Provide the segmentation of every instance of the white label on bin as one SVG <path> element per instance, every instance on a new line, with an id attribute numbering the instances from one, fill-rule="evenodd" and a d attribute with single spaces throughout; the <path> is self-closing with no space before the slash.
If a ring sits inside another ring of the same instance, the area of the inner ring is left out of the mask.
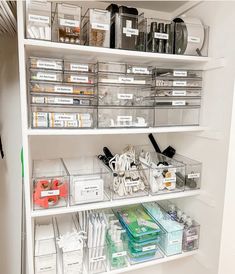
<path id="1" fill-rule="evenodd" d="M 187 77 L 187 71 L 175 70 L 173 72 L 173 76 L 178 77 Z"/>
<path id="2" fill-rule="evenodd" d="M 142 249 L 143 253 L 144 251 L 148 251 L 156 249 L 156 245 L 152 245 L 144 247 Z"/>
<path id="3" fill-rule="evenodd" d="M 198 239 L 198 235 L 194 235 L 192 236 L 188 236 L 186 239 L 187 242 L 193 241 Z"/>
<path id="4" fill-rule="evenodd" d="M 128 28 L 124 27 L 123 29 L 123 33 L 126 34 L 127 37 L 131 37 L 133 35 L 138 36 L 139 34 L 139 30 L 138 29 Z"/>
<path id="5" fill-rule="evenodd" d="M 83 71 L 88 72 L 89 68 L 87 64 L 75 64 L 71 63 L 70 66 L 70 70 L 75 71 Z"/>
<path id="6" fill-rule="evenodd" d="M 82 192 L 83 196 L 84 194 L 88 194 L 99 191 L 100 188 L 98 187 L 100 186 L 94 185 L 90 186 L 85 186 L 82 188 Z"/>
<path id="7" fill-rule="evenodd" d="M 125 186 L 128 187 L 134 187 L 139 185 L 139 181 L 125 181 Z"/>
<path id="8" fill-rule="evenodd" d="M 48 16 L 44 16 L 29 14 L 29 21 L 31 22 L 35 22 L 40 23 L 49 24 L 50 21 Z"/>
<path id="9" fill-rule="evenodd" d="M 177 244 L 181 243 L 181 240 L 177 239 L 175 240 L 169 240 L 169 244 Z"/>
<path id="10" fill-rule="evenodd" d="M 60 24 L 61 26 L 76 27 L 80 27 L 80 21 L 76 20 L 61 19 L 60 20 Z"/>
<path id="11" fill-rule="evenodd" d="M 45 102 L 45 97 L 32 97 L 32 103 L 40 104 L 44 104 Z"/>
<path id="12" fill-rule="evenodd" d="M 198 37 L 190 36 L 188 36 L 188 42 L 195 43 L 200 43 L 201 41 L 202 40 Z"/>
<path id="13" fill-rule="evenodd" d="M 71 82 L 84 83 L 88 83 L 88 76 L 83 76 L 71 75 Z"/>
<path id="14" fill-rule="evenodd" d="M 149 74 L 149 72 L 148 68 L 142 67 L 133 67 L 132 69 L 132 73 L 138 73 L 145 74 Z"/>
<path id="15" fill-rule="evenodd" d="M 41 197 L 56 196 L 60 195 L 60 190 L 51 190 L 47 191 L 41 191 Z"/>
<path id="16" fill-rule="evenodd" d="M 187 84 L 187 82 L 185 81 L 173 81 L 173 86 L 176 86 L 174 87 L 179 86 L 186 86 Z"/>
<path id="17" fill-rule="evenodd" d="M 173 90 L 172 93 L 173 96 L 186 96 L 186 90 Z"/>
<path id="18" fill-rule="evenodd" d="M 97 257 L 94 257 L 90 259 L 90 262 L 94 262 L 103 261 L 106 259 L 106 256 L 101 256 Z M 97 251 L 99 251 L 99 248 L 97 248 Z M 102 250 L 102 246 L 100 249 Z M 95 249 L 94 250 L 95 252 Z"/>
<path id="19" fill-rule="evenodd" d="M 92 29 L 107 30 L 109 30 L 109 24 L 97 23 L 92 23 Z"/>
<path id="20" fill-rule="evenodd" d="M 154 34 L 154 38 L 159 39 L 163 39 L 168 40 L 169 38 L 169 34 L 156 32 Z"/>
<path id="21" fill-rule="evenodd" d="M 55 92 L 62 93 L 73 93 L 73 87 L 67 86 L 55 86 L 54 89 Z"/>
<path id="22" fill-rule="evenodd" d="M 176 182 L 176 178 L 175 177 L 173 178 L 164 178 L 163 182 L 164 180 L 164 183 L 175 183 Z"/>
<path id="23" fill-rule="evenodd" d="M 185 100 L 178 100 L 176 101 L 172 101 L 172 105 L 175 106 L 185 106 L 186 103 Z"/>
<path id="24" fill-rule="evenodd" d="M 49 120 L 62 121 L 76 121 L 77 117 L 76 114 L 60 113 L 52 113 L 49 118 L 51 119 Z"/>
<path id="25" fill-rule="evenodd" d="M 196 178 L 200 178 L 200 173 L 191 173 L 190 175 L 189 173 L 187 177 L 190 179 Z"/>
<path id="26" fill-rule="evenodd" d="M 117 121 L 120 122 L 132 122 L 132 116 L 117 116 Z"/>
<path id="27" fill-rule="evenodd" d="M 56 81 L 56 74 L 52 74 L 46 73 L 38 72 L 36 77 L 37 77 L 38 80 L 43 80 L 52 81 Z"/>
<path id="28" fill-rule="evenodd" d="M 38 60 L 37 63 L 37 68 L 53 69 L 56 69 L 56 62 L 52 61 L 48 61 Z"/>
<path id="29" fill-rule="evenodd" d="M 63 97 L 56 98 L 52 98 L 54 97 L 50 98 L 50 97 L 46 99 L 46 103 L 51 104 L 73 104 L 73 98 L 61 98 Z"/>
<path id="30" fill-rule="evenodd" d="M 134 78 L 128 77 L 119 77 L 119 82 L 122 83 L 133 83 L 134 82 Z"/>
<path id="31" fill-rule="evenodd" d="M 112 254 L 112 258 L 114 258 L 123 257 L 127 255 L 127 251 L 119 251 L 121 252 L 114 253 Z"/>
<path id="32" fill-rule="evenodd" d="M 118 94 L 118 99 L 130 100 L 133 99 L 133 94 Z"/>

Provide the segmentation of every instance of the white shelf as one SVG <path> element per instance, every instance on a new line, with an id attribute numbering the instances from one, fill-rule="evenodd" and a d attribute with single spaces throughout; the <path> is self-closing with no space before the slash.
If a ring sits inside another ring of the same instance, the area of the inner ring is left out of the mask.
<path id="1" fill-rule="evenodd" d="M 31 216 L 32 218 L 45 216 L 49 216 L 63 214 L 76 212 L 89 210 L 100 209 L 101 209 L 124 206 L 141 203 L 157 201 L 180 198 L 196 196 L 200 194 L 200 190 L 190 190 L 188 191 L 164 194 L 152 196 L 148 196 L 115 200 L 104 202 L 92 203 L 88 204 L 84 204 L 73 206 L 54 208 L 44 210 L 42 209 L 34 211 L 31 212 Z"/>
<path id="2" fill-rule="evenodd" d="M 182 67 L 187 68 L 196 67 L 202 69 L 211 59 L 210 57 L 190 56 L 183 55 L 163 54 L 146 52 L 125 50 L 107 48 L 86 46 L 52 42 L 48 41 L 33 40 L 29 39 L 24 39 L 24 43 L 25 49 L 28 55 L 35 56 L 51 57 L 62 58 L 74 58 L 75 55 L 82 60 L 91 61 L 107 61 L 130 62 L 138 64 L 147 64 L 156 65 L 160 67 L 172 67 L 178 68 Z"/>
<path id="3" fill-rule="evenodd" d="M 131 128 L 103 129 L 28 129 L 27 132 L 28 136 L 57 136 L 90 135 L 106 135 L 113 134 L 111 135 L 117 134 L 115 135 L 128 134 L 138 134 L 159 133 L 167 133 L 188 132 L 197 132 L 206 130 L 206 127 L 198 126 L 180 126 L 176 127 L 169 127 L 147 128 Z"/>

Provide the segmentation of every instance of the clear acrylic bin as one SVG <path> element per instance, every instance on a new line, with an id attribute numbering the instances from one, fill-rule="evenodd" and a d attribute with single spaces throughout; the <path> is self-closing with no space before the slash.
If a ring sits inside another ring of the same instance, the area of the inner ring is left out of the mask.
<path id="1" fill-rule="evenodd" d="M 96 79 L 94 74 L 82 73 L 68 72 L 64 72 L 64 82 L 71 83 L 88 84 L 92 84 L 92 85 L 96 83 Z"/>
<path id="2" fill-rule="evenodd" d="M 70 176 L 70 205 L 74 205 L 87 203 L 98 202 L 106 201 L 110 199 L 110 194 L 109 185 L 112 181 L 112 177 L 110 173 L 106 170 L 99 160 L 95 157 L 81 157 L 78 158 L 63 159 L 65 165 L 67 169 Z"/>
<path id="3" fill-rule="evenodd" d="M 156 96 L 163 97 L 201 97 L 201 92 L 202 92 L 200 88 L 182 88 L 178 89 L 170 88 L 166 88 L 162 87 L 164 88 L 156 88 Z"/>
<path id="4" fill-rule="evenodd" d="M 146 37 L 146 51 L 151 52 L 158 53 L 162 53 L 173 54 L 174 50 L 174 22 L 153 18 L 147 18 L 146 21 L 147 30 Z"/>
<path id="5" fill-rule="evenodd" d="M 116 107 L 110 108 L 106 107 L 99 107 L 98 110 L 98 128 L 131 128 L 136 128 L 141 127 L 143 128 L 148 127 L 152 127 L 153 125 L 153 110 L 151 107 L 147 108 L 137 107 L 128 108 L 122 107 Z"/>
<path id="6" fill-rule="evenodd" d="M 63 69 L 63 60 L 61 59 L 56 59 L 40 57 L 30 57 L 29 60 L 29 64 L 30 68 L 34 69 L 53 70 L 62 71 Z"/>
<path id="7" fill-rule="evenodd" d="M 127 85 L 103 84 L 99 84 L 98 87 L 98 104 L 101 106 L 153 106 L 154 104 L 154 99 L 155 91 L 150 87 L 142 87 L 134 85 L 135 86 Z"/>
<path id="8" fill-rule="evenodd" d="M 30 69 L 30 80 L 39 81 L 59 82 L 61 82 L 63 81 L 63 75 L 61 71 L 51 71 L 39 69 Z"/>
<path id="9" fill-rule="evenodd" d="M 175 154 L 173 158 L 175 160 L 184 164 L 185 164 L 186 169 L 185 176 L 186 185 L 185 186 L 185 190 L 200 189 L 201 183 L 201 177 L 202 167 L 202 163 L 184 156 L 177 154 Z"/>
<path id="10" fill-rule="evenodd" d="M 50 41 L 51 39 L 51 2 L 43 1 L 27 0 L 26 3 L 26 38 L 31 39 L 43 40 L 47 40 Z"/>
<path id="11" fill-rule="evenodd" d="M 155 106 L 158 107 L 179 107 L 183 106 L 188 107 L 200 106 L 201 105 L 201 101 L 199 97 L 199 99 L 181 98 L 174 97 L 174 98 L 156 97 L 155 102 Z"/>
<path id="12" fill-rule="evenodd" d="M 200 117 L 200 106 L 191 107 L 185 106 L 174 106 L 176 107 L 170 106 L 172 107 L 155 107 L 155 127 L 168 126 L 194 126 L 199 125 Z"/>
<path id="13" fill-rule="evenodd" d="M 174 69 L 156 68 L 154 72 L 155 76 L 158 77 L 166 79 L 168 78 L 172 79 L 176 78 L 182 78 L 182 79 L 186 78 L 193 79 L 202 79 L 202 71 L 198 70 L 192 70 L 178 69 Z"/>
<path id="14" fill-rule="evenodd" d="M 57 274 L 57 255 L 55 239 L 54 225 L 53 224 L 52 218 L 43 218 L 45 219 L 40 219 L 40 221 L 36 221 L 35 224 L 35 229 L 34 233 L 35 237 L 34 242 L 34 268 L 35 274 Z"/>
<path id="15" fill-rule="evenodd" d="M 96 90 L 95 86 L 91 85 L 81 84 L 74 84 L 53 82 L 48 82 L 34 81 L 30 81 L 29 85 L 29 89 L 31 93 L 45 93 L 68 94 L 72 94 L 90 96 L 96 95 Z"/>
<path id="16" fill-rule="evenodd" d="M 146 26 L 144 18 L 144 14 L 137 15 L 124 13 L 121 13 L 119 7 L 119 13 L 116 13 L 114 18 L 115 22 L 115 48 L 121 49 L 132 50 L 145 51 L 146 46 L 145 45 L 145 40 Z"/>
<path id="17" fill-rule="evenodd" d="M 86 267 L 87 273 L 92 274 L 100 273 L 108 271 L 107 270 L 107 246 L 102 246 L 98 247 L 89 247 L 86 249 L 87 253 L 86 254 Z"/>
<path id="18" fill-rule="evenodd" d="M 56 11 L 55 15 L 53 19 L 53 40 L 56 41 L 63 43 L 80 44 L 81 44 L 81 7 L 78 6 L 65 3 L 57 3 L 56 6 Z"/>
<path id="19" fill-rule="evenodd" d="M 69 179 L 68 174 L 61 159 L 56 159 L 52 160 L 33 160 L 33 172 L 32 176 L 33 188 L 33 209 L 35 210 L 42 209 L 46 209 L 56 207 L 63 207 L 67 206 L 68 199 L 69 193 Z"/>
<path id="20" fill-rule="evenodd" d="M 151 203 L 147 203 L 143 204 L 149 214 L 155 219 L 157 223 L 160 227 L 163 232 L 160 238 L 159 246 L 167 256 L 170 256 L 182 253 L 182 247 L 183 229 L 183 225 L 175 221 L 169 216 L 167 212 L 162 209 L 158 204 L 154 202 L 149 202 Z"/>
<path id="21" fill-rule="evenodd" d="M 155 80 L 155 86 L 158 87 L 163 87 L 184 88 L 202 88 L 202 79 L 191 79 L 183 78 L 185 79 L 180 78 L 176 79 L 177 78 L 172 79 L 168 79 L 164 77 L 156 77 Z"/>
<path id="22" fill-rule="evenodd" d="M 149 85 L 149 87 L 152 83 L 152 78 L 148 76 L 140 75 L 131 74 L 133 75 L 126 74 L 112 73 L 99 73 L 98 76 L 98 83 L 113 84 L 119 84 L 138 85 Z"/>
<path id="23" fill-rule="evenodd" d="M 110 43 L 110 12 L 106 10 L 96 9 L 88 9 L 86 13 L 83 18 L 83 41 L 84 45 L 92 46 L 105 47 L 109 47 Z"/>
<path id="24" fill-rule="evenodd" d="M 83 72 L 92 73 L 96 72 L 96 64 L 92 63 L 88 63 L 80 62 L 72 60 L 65 60 L 64 63 L 64 69 L 65 71 L 78 72 Z"/>

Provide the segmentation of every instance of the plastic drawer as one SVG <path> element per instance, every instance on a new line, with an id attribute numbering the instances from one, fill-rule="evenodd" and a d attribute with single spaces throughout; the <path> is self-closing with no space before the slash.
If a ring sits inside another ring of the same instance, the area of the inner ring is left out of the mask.
<path id="1" fill-rule="evenodd" d="M 131 127 L 135 128 L 140 127 L 149 127 L 153 126 L 153 109 L 151 108 L 140 108 L 142 107 L 136 108 L 133 107 L 131 108 L 120 107 L 116 108 L 107 108 L 99 107 L 98 110 L 98 127 L 101 128 L 120 128 L 127 127 L 127 128 Z"/>
<path id="2" fill-rule="evenodd" d="M 192 126 L 199 125 L 200 115 L 200 107 L 187 107 L 182 106 L 178 107 L 161 107 L 155 108 L 155 127 L 168 126 Z"/>
<path id="3" fill-rule="evenodd" d="M 98 102 L 100 106 L 112 106 L 110 105 L 117 106 L 153 106 L 154 104 L 154 90 L 153 90 L 149 87 L 144 87 L 134 86 L 128 85 L 128 86 L 121 84 L 123 85 L 107 84 L 99 84 L 98 89 L 98 96 L 99 100 Z"/>
<path id="4" fill-rule="evenodd" d="M 29 64 L 30 68 L 37 69 L 53 70 L 62 71 L 63 69 L 63 60 L 61 59 L 44 58 L 42 57 L 30 57 L 29 60 Z"/>
<path id="5" fill-rule="evenodd" d="M 156 76 L 159 78 L 165 78 L 163 79 L 172 78 L 188 78 L 193 79 L 195 78 L 202 79 L 202 71 L 198 70 L 193 70 L 175 69 L 160 69 L 156 68 L 154 72 L 155 76 Z"/>
<path id="6" fill-rule="evenodd" d="M 65 72 L 64 75 L 64 82 L 71 83 L 88 84 L 94 84 L 96 83 L 96 79 L 94 74 L 80 73 Z"/>
<path id="7" fill-rule="evenodd" d="M 194 78 L 196 79 L 187 79 L 177 78 L 173 80 L 174 79 L 168 79 L 164 77 L 156 77 L 155 80 L 155 86 L 158 87 L 169 87 L 180 88 L 184 87 L 193 88 L 201 88 L 202 86 L 202 80 L 200 79 Z"/>
<path id="8" fill-rule="evenodd" d="M 66 170 L 63 163 L 60 159 L 56 159 L 52 160 L 37 160 L 33 161 L 33 173 L 32 177 L 33 187 L 33 210 L 42 209 L 46 209 L 54 207 L 63 207 L 67 206 L 68 199 L 69 193 L 69 178 Z"/>
<path id="9" fill-rule="evenodd" d="M 174 97 L 172 98 L 156 97 L 155 102 L 156 107 L 171 107 L 169 106 L 175 107 L 184 106 L 186 107 L 199 106 L 201 105 L 201 101 L 199 97 L 199 99 L 181 98 Z"/>
<path id="10" fill-rule="evenodd" d="M 70 205 L 74 205 L 88 203 L 106 201 L 110 199 L 110 191 L 109 185 L 112 179 L 111 175 L 99 160 L 95 157 L 81 157 L 79 158 L 73 158 L 63 159 L 65 165 L 67 169 L 70 176 Z"/>
<path id="11" fill-rule="evenodd" d="M 64 69 L 65 71 L 78 72 L 85 72 L 94 73 L 96 70 L 96 65 L 92 63 L 88 63 L 73 61 L 65 60 L 64 63 Z"/>
<path id="12" fill-rule="evenodd" d="M 58 82 L 62 82 L 63 78 L 63 75 L 61 71 L 51 71 L 39 69 L 30 69 L 30 80 L 41 81 Z"/>
<path id="13" fill-rule="evenodd" d="M 188 88 L 175 89 L 173 88 L 156 88 L 156 96 L 163 97 L 201 97 L 201 91 L 200 87 L 199 89 L 195 88 L 196 89 Z"/>

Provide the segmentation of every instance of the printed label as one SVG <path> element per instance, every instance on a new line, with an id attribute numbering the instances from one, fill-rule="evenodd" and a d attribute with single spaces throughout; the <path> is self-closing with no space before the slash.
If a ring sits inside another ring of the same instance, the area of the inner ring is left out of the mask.
<path id="1" fill-rule="evenodd" d="M 88 65 L 84 64 L 70 64 L 70 70 L 75 71 L 83 71 L 88 72 L 88 69 L 89 71 Z"/>
<path id="2" fill-rule="evenodd" d="M 101 256 L 97 257 L 94 257 L 90 259 L 90 262 L 95 262 L 102 261 L 106 259 L 106 256 Z M 97 250 L 98 252 L 98 249 Z M 94 251 L 95 251 L 95 250 L 94 249 Z"/>
<path id="3" fill-rule="evenodd" d="M 119 82 L 122 83 L 133 83 L 134 82 L 134 78 L 126 77 L 119 77 Z"/>
<path id="4" fill-rule="evenodd" d="M 43 97 L 32 97 L 32 103 L 40 104 L 44 104 L 45 102 L 45 98 Z"/>
<path id="5" fill-rule="evenodd" d="M 200 43 L 201 41 L 202 40 L 198 37 L 190 36 L 188 36 L 188 42 L 195 43 Z"/>
<path id="6" fill-rule="evenodd" d="M 144 251 L 148 251 L 156 249 L 156 245 L 152 245 L 144 247 L 142 249 L 143 253 Z"/>
<path id="7" fill-rule="evenodd" d="M 123 33 L 126 34 L 127 37 L 131 37 L 132 35 L 137 36 L 139 35 L 139 30 L 138 29 L 128 28 L 124 27 L 123 29 Z"/>
<path id="8" fill-rule="evenodd" d="M 95 185 L 91 186 L 84 186 L 82 189 L 82 194 L 85 195 L 83 194 L 88 194 L 92 193 L 97 192 L 97 194 L 98 196 L 99 186 Z"/>
<path id="9" fill-rule="evenodd" d="M 198 239 L 198 235 L 194 235 L 192 236 L 188 236 L 186 239 L 187 242 L 193 241 Z"/>
<path id="10" fill-rule="evenodd" d="M 52 119 L 50 118 L 54 119 L 56 121 L 72 121 L 76 120 L 76 114 L 60 113 L 54 113 L 56 114 L 51 114 L 52 117 L 49 118 Z"/>
<path id="11" fill-rule="evenodd" d="M 174 240 L 170 240 L 169 243 L 170 244 L 178 244 L 182 242 L 178 239 Z"/>
<path id="12" fill-rule="evenodd" d="M 44 16 L 29 14 L 29 18 L 28 18 L 30 22 L 35 22 L 40 23 L 49 24 L 50 21 L 48 16 Z"/>
<path id="13" fill-rule="evenodd" d="M 164 183 L 175 183 L 176 182 L 176 178 L 164 178 L 163 182 L 164 180 Z"/>
<path id="14" fill-rule="evenodd" d="M 60 190 L 51 190 L 47 191 L 41 191 L 41 197 L 56 196 L 60 195 Z"/>
<path id="15" fill-rule="evenodd" d="M 187 77 L 187 71 L 174 70 L 173 72 L 173 76 L 178 77 Z"/>
<path id="16" fill-rule="evenodd" d="M 132 122 L 132 116 L 117 116 L 117 121 L 120 122 Z"/>
<path id="17" fill-rule="evenodd" d="M 133 187 L 138 186 L 139 182 L 137 181 L 125 181 L 125 186 L 128 187 Z"/>
<path id="18" fill-rule="evenodd" d="M 173 96 L 186 96 L 186 90 L 173 90 L 172 93 Z"/>
<path id="19" fill-rule="evenodd" d="M 73 87 L 67 86 L 55 86 L 54 89 L 55 92 L 60 93 L 73 93 Z"/>
<path id="20" fill-rule="evenodd" d="M 80 21 L 75 20 L 61 19 L 60 20 L 60 24 L 61 26 L 76 27 L 80 27 Z"/>
<path id="21" fill-rule="evenodd" d="M 71 75 L 70 79 L 71 77 L 71 82 L 87 83 L 88 83 L 88 76 L 83 76 Z"/>
<path id="22" fill-rule="evenodd" d="M 118 99 L 129 100 L 133 99 L 133 94 L 118 94 Z"/>
<path id="23" fill-rule="evenodd" d="M 142 67 L 133 67 L 132 69 L 132 73 L 136 73 L 139 74 L 137 73 L 144 74 L 149 74 L 149 72 L 148 68 Z"/>
<path id="24" fill-rule="evenodd" d="M 36 78 L 39 80 L 55 81 L 56 81 L 56 74 L 52 74 L 46 73 L 38 72 Z"/>
<path id="25" fill-rule="evenodd" d="M 112 258 L 116 258 L 126 256 L 127 255 L 127 251 L 123 251 L 115 253 L 112 254 Z"/>
<path id="26" fill-rule="evenodd" d="M 52 61 L 48 61 L 38 60 L 36 66 L 38 68 L 52 69 L 56 69 L 56 62 Z"/>
<path id="27" fill-rule="evenodd" d="M 187 103 L 183 100 L 179 101 L 172 101 L 172 106 L 185 106 L 186 104 Z"/>
<path id="28" fill-rule="evenodd" d="M 46 103 L 51 104 L 73 104 L 73 98 L 65 98 L 61 97 L 57 98 L 52 98 L 50 97 L 46 99 Z"/>
<path id="29" fill-rule="evenodd" d="M 92 29 L 107 30 L 109 30 L 109 24 L 96 23 L 92 23 Z"/>
<path id="30" fill-rule="evenodd" d="M 185 81 L 173 81 L 173 86 L 176 86 L 174 87 L 179 86 L 187 86 L 187 82 Z"/>
<path id="31" fill-rule="evenodd" d="M 163 39 L 168 40 L 169 38 L 169 34 L 156 32 L 154 34 L 154 38 L 159 39 Z"/>
<path id="32" fill-rule="evenodd" d="M 187 177 L 190 179 L 196 178 L 200 178 L 200 173 L 191 173 L 190 175 L 189 173 Z"/>

